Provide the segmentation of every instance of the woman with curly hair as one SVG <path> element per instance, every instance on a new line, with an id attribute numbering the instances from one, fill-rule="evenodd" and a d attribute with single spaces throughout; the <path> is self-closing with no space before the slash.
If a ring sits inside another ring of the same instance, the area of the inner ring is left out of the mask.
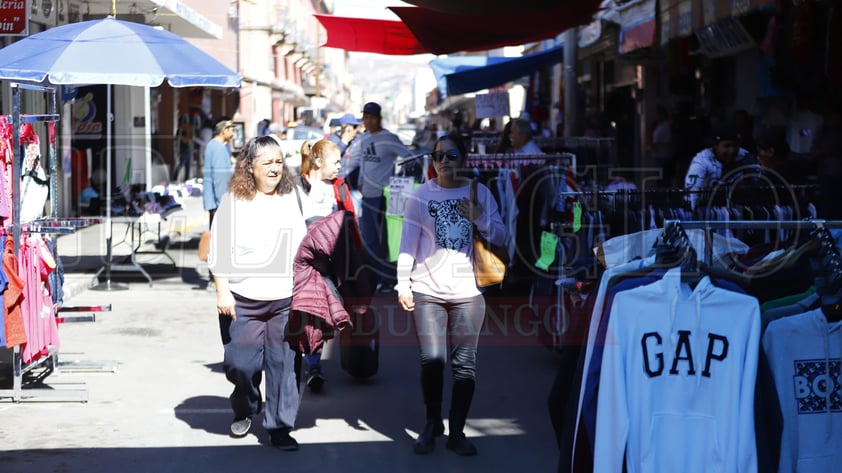
<path id="1" fill-rule="evenodd" d="M 211 249 L 208 262 L 215 279 L 218 310 L 224 345 L 224 369 L 227 379 L 235 386 L 230 398 L 234 416 L 230 431 L 234 437 L 243 437 L 248 433 L 254 416 L 261 411 L 262 397 L 259 387 L 264 373 L 266 377 L 266 402 L 262 425 L 270 434 L 272 445 L 284 450 L 298 450 L 298 443 L 290 436 L 300 401 L 296 374 L 297 354 L 284 339 L 293 289 L 293 259 L 306 232 L 303 208 L 294 177 L 285 165 L 282 151 L 278 142 L 270 136 L 262 136 L 248 141 L 237 160 L 228 193 L 223 197 L 211 227 Z"/>

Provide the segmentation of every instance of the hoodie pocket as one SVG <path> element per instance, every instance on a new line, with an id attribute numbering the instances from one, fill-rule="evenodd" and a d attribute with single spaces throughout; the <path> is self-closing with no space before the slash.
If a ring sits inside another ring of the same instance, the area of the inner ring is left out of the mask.
<path id="1" fill-rule="evenodd" d="M 702 472 L 709 473 L 722 471 L 723 460 L 715 425 L 714 418 L 706 416 L 667 414 L 655 414 L 651 421 L 648 439 L 644 439 L 641 461 L 641 471 L 650 472 L 684 472 Z"/>
<path id="2" fill-rule="evenodd" d="M 811 473 L 824 472 L 839 471 L 840 465 L 842 461 L 842 455 L 839 454 L 831 455 L 804 457 L 798 459 L 796 473 Z"/>

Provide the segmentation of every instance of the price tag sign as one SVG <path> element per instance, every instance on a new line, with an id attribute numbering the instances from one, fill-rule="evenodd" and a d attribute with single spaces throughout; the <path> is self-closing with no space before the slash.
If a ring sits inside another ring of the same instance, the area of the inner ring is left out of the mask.
<path id="1" fill-rule="evenodd" d="M 479 94 L 475 96 L 475 111 L 476 118 L 482 118 L 506 116 L 510 115 L 509 104 L 509 97 L 508 92 L 495 92 L 497 93 Z"/>
<path id="2" fill-rule="evenodd" d="M 386 212 L 387 216 L 403 216 L 406 202 L 414 188 L 414 179 L 407 177 L 391 177 L 389 187 L 389 195 Z"/>

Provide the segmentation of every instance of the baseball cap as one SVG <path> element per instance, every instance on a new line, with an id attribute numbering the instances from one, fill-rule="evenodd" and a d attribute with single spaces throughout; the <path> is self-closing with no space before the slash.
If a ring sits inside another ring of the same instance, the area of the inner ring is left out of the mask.
<path id="1" fill-rule="evenodd" d="M 381 107 L 377 103 L 369 102 L 364 105 L 362 112 L 364 114 L 368 114 L 373 115 L 379 117 L 381 116 Z"/>
<path id="2" fill-rule="evenodd" d="M 217 133 L 220 132 L 226 128 L 235 126 L 234 125 L 234 121 L 226 119 L 220 121 L 216 123 L 215 129 Z"/>
<path id="3" fill-rule="evenodd" d="M 722 141 L 739 141 L 740 139 L 739 133 L 737 129 L 730 124 L 724 123 L 715 127 L 713 131 L 714 142 L 718 143 Z"/>
<path id="4" fill-rule="evenodd" d="M 347 113 L 340 117 L 338 124 L 342 125 L 359 125 L 360 123 L 352 113 Z"/>

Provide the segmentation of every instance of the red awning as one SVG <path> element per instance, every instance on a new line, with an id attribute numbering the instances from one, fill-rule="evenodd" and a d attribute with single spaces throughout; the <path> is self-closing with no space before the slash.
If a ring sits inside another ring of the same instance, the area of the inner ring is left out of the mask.
<path id="1" fill-rule="evenodd" d="M 577 2 L 580 0 L 519 0 L 517 1 L 507 0 L 402 0 L 407 3 L 432 10 L 448 13 L 470 15 L 480 13 L 487 14 L 510 13 L 527 10 L 538 10 L 550 8 L 569 2 Z"/>
<path id="2" fill-rule="evenodd" d="M 566 2 L 541 10 L 519 11 L 506 14 L 475 14 L 467 15 L 451 14 L 418 7 L 390 7 L 403 21 L 380 20 L 344 17 L 320 14 L 315 15 L 327 30 L 328 40 L 323 46 L 332 47 L 353 51 L 369 52 L 393 55 L 405 55 L 425 53 L 446 54 L 461 51 L 482 51 L 501 47 L 518 45 L 550 38 L 572 27 L 588 23 L 599 9 L 600 0 L 580 0 Z"/>
<path id="3" fill-rule="evenodd" d="M 340 17 L 324 14 L 315 14 L 316 18 L 320 21 L 327 31 L 327 41 L 323 46 L 353 51 L 377 53 L 389 55 L 409 55 L 427 53 L 428 51 L 418 40 L 408 27 L 402 21 Z"/>
<path id="4" fill-rule="evenodd" d="M 572 27 L 589 23 L 599 8 L 600 0 L 583 0 L 574 2 L 569 2 L 542 10 L 520 11 L 503 14 L 490 14 L 461 15 L 444 13 L 418 7 L 388 7 L 399 16 L 430 53 L 437 54 L 446 54 L 459 51 L 480 51 L 538 41 L 552 37 Z"/>

